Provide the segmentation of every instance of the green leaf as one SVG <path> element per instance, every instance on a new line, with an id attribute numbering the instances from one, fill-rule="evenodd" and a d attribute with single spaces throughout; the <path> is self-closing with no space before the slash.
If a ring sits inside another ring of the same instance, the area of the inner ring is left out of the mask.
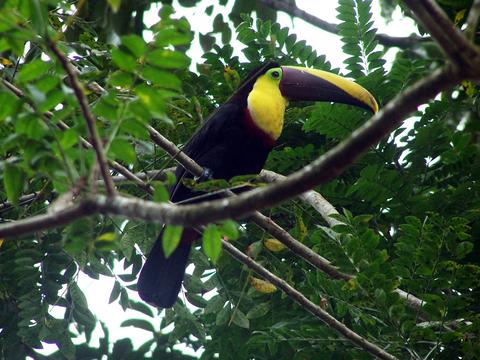
<path id="1" fill-rule="evenodd" d="M 156 331 L 153 325 L 149 322 L 145 320 L 141 319 L 128 319 L 124 321 L 123 321 L 120 326 L 123 327 L 127 327 L 131 326 L 148 331 L 154 333 Z"/>
<path id="2" fill-rule="evenodd" d="M 220 256 L 221 250 L 221 234 L 216 224 L 208 224 L 203 233 L 203 240 L 202 244 L 204 252 L 211 260 L 215 264 Z"/>
<path id="3" fill-rule="evenodd" d="M 147 48 L 147 46 L 144 40 L 140 37 L 137 35 L 132 34 L 128 35 L 122 36 L 121 40 L 122 44 L 123 45 L 130 50 L 133 55 L 138 58 L 139 58 L 143 55 Z"/>
<path id="4" fill-rule="evenodd" d="M 153 201 L 161 203 L 162 202 L 168 202 L 169 200 L 169 193 L 165 185 L 160 183 L 156 183 L 156 185 L 154 187 L 155 191 L 154 189 Z"/>
<path id="5" fill-rule="evenodd" d="M 181 82 L 178 77 L 171 73 L 163 70 L 161 70 L 155 67 L 146 65 L 143 70 L 142 75 L 143 78 L 152 82 L 152 83 L 168 89 L 180 90 Z"/>
<path id="6" fill-rule="evenodd" d="M 229 240 L 237 240 L 239 236 L 238 226 L 239 228 L 239 226 L 235 221 L 231 220 L 226 220 L 221 222 L 220 226 L 220 230 L 222 234 L 226 236 Z"/>
<path id="7" fill-rule="evenodd" d="M 19 105 L 19 102 L 17 98 L 11 94 L 5 91 L 0 91 L 0 104 L 2 104 L 0 107 L 0 122 L 1 122 L 7 118 L 15 113 Z"/>
<path id="8" fill-rule="evenodd" d="M 22 66 L 18 74 L 17 79 L 18 83 L 26 83 L 31 81 L 37 78 L 45 75 L 50 68 L 51 64 L 43 61 L 39 59 L 36 59 Z"/>
<path id="9" fill-rule="evenodd" d="M 39 0 L 29 0 L 31 11 L 35 14 L 31 18 L 34 27 L 37 33 L 43 36 L 46 32 L 47 14 L 46 7 L 44 2 Z"/>
<path id="10" fill-rule="evenodd" d="M 134 80 L 133 75 L 127 72 L 121 71 L 119 70 L 114 72 L 108 77 L 107 81 L 110 85 L 114 86 L 118 86 L 124 88 L 128 88 L 132 86 Z"/>
<path id="11" fill-rule="evenodd" d="M 168 69 L 180 69 L 187 68 L 189 65 L 191 60 L 184 54 L 178 51 L 166 50 L 162 50 L 158 49 L 152 51 L 147 54 L 146 59 L 147 62 L 153 65 Z"/>
<path id="12" fill-rule="evenodd" d="M 151 308 L 144 303 L 142 302 L 138 302 L 131 300 L 129 302 L 129 308 L 142 313 L 148 316 L 153 318 L 154 316 L 153 312 L 152 312 Z"/>
<path id="13" fill-rule="evenodd" d="M 190 32 L 180 32 L 175 29 L 171 28 L 166 28 L 158 31 L 155 36 L 155 43 L 160 47 L 171 45 L 177 46 L 180 45 L 185 45 L 190 43 L 192 36 Z"/>
<path id="14" fill-rule="evenodd" d="M 115 280 L 114 285 L 109 298 L 109 304 L 115 301 L 120 295 L 121 290 L 122 288 L 119 282 Z"/>
<path id="15" fill-rule="evenodd" d="M 110 7 L 114 13 L 117 13 L 120 8 L 121 4 L 121 0 L 107 0 L 108 3 Z"/>
<path id="16" fill-rule="evenodd" d="M 221 326 L 227 324 L 228 321 L 230 316 L 231 311 L 230 306 L 228 303 L 227 305 L 220 310 L 217 314 L 215 323 L 216 323 L 217 326 Z"/>
<path id="17" fill-rule="evenodd" d="M 112 61 L 121 69 L 129 72 L 133 72 L 136 68 L 138 64 L 137 65 L 137 60 L 130 54 L 120 50 L 121 49 L 115 48 L 111 50 Z"/>
<path id="18" fill-rule="evenodd" d="M 270 304 L 268 303 L 259 303 L 254 306 L 254 307 L 250 309 L 246 315 L 247 319 L 252 319 L 259 318 L 265 315 L 269 312 L 270 308 Z"/>
<path id="19" fill-rule="evenodd" d="M 3 181 L 8 200 L 13 204 L 16 205 L 18 204 L 18 200 L 22 192 L 25 180 L 25 173 L 18 167 L 14 165 L 6 165 L 3 176 Z"/>
<path id="20" fill-rule="evenodd" d="M 136 161 L 136 155 L 135 150 L 131 144 L 131 143 L 126 140 L 116 138 L 118 139 L 113 140 L 111 144 L 110 143 L 109 153 L 113 154 L 115 158 L 117 158 L 127 163 L 131 164 Z"/>
<path id="21" fill-rule="evenodd" d="M 250 325 L 250 321 L 249 320 L 243 312 L 238 309 L 235 309 L 233 315 L 233 323 L 240 327 L 247 329 L 249 329 Z"/>
<path id="22" fill-rule="evenodd" d="M 167 258 L 172 254 L 177 247 L 180 241 L 183 230 L 183 226 L 173 225 L 168 225 L 163 229 L 162 241 L 162 245 L 164 253 Z"/>

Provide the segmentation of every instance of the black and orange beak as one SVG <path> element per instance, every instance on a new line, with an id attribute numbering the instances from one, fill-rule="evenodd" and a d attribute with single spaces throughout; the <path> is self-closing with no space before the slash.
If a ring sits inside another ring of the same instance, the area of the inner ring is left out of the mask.
<path id="1" fill-rule="evenodd" d="M 353 82 L 335 74 L 320 70 L 306 68 L 294 66 L 282 66 L 282 76 L 279 86 L 283 97 L 290 101 L 323 101 L 343 103 L 361 107 L 376 113 L 379 108 L 375 98 L 363 87 Z"/>

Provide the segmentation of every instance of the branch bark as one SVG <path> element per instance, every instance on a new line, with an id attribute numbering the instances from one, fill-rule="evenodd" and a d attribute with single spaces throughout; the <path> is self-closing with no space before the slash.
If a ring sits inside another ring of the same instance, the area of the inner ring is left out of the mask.
<path id="1" fill-rule="evenodd" d="M 384 359 L 393 360 L 397 358 L 361 336 L 350 329 L 327 312 L 320 307 L 309 300 L 300 292 L 291 286 L 285 281 L 272 273 L 243 253 L 227 241 L 222 240 L 222 244 L 225 251 L 238 261 L 245 265 L 280 289 L 289 297 L 303 308 L 308 311 L 356 345 L 364 350 L 380 359 Z"/>
<path id="2" fill-rule="evenodd" d="M 337 176 L 350 165 L 362 154 L 388 134 L 400 124 L 406 116 L 415 110 L 417 106 L 426 102 L 440 92 L 459 82 L 462 78 L 461 74 L 451 66 L 446 66 L 411 86 L 402 94 L 398 96 L 371 119 L 338 145 L 302 169 L 292 174 L 287 178 L 263 188 L 252 190 L 235 197 L 191 205 L 185 205 L 162 212 L 162 221 L 172 224 L 195 226 L 228 218 L 237 218 L 251 214 L 256 210 L 267 208 L 299 195 Z"/>
<path id="3" fill-rule="evenodd" d="M 300 195 L 299 198 L 306 203 L 312 206 L 322 217 L 327 223 L 331 227 L 338 225 L 342 225 L 343 223 L 331 217 L 330 215 L 339 215 L 339 213 L 334 206 L 329 203 L 321 194 L 315 191 L 311 190 Z M 261 177 L 267 182 L 271 183 L 282 180 L 286 180 L 286 176 L 267 170 L 262 170 Z"/>
<path id="4" fill-rule="evenodd" d="M 467 27 L 465 33 L 467 37 L 471 40 L 474 40 L 475 35 L 478 22 L 480 14 L 480 0 L 474 0 L 474 1 L 471 7 L 466 21 Z"/>
<path id="5" fill-rule="evenodd" d="M 259 0 L 265 5 L 284 12 L 293 17 L 297 17 L 314 26 L 331 33 L 338 34 L 339 31 L 336 24 L 328 22 L 298 8 L 293 2 L 278 0 Z M 410 48 L 422 42 L 431 41 L 431 37 L 420 37 L 416 35 L 405 37 L 399 37 L 389 36 L 385 34 L 377 34 L 376 37 L 378 41 L 381 45 L 389 47 Z"/>
<path id="6" fill-rule="evenodd" d="M 65 71 L 70 81 L 73 90 L 78 100 L 84 119 L 85 119 L 90 136 L 91 143 L 95 152 L 97 160 L 105 185 L 108 196 L 114 196 L 116 192 L 115 187 L 110 175 L 109 169 L 108 169 L 106 156 L 103 150 L 103 146 L 95 124 L 95 119 L 89 108 L 88 101 L 83 91 L 75 71 L 68 58 L 57 48 L 56 44 L 52 42 L 49 47 L 61 64 Z"/>
<path id="7" fill-rule="evenodd" d="M 418 20 L 429 32 L 443 50 L 451 62 L 460 69 L 466 78 L 480 79 L 480 53 L 474 45 L 457 29 L 437 3 L 431 0 L 403 0 L 406 5 L 411 9 Z"/>
<path id="8" fill-rule="evenodd" d="M 63 210 L 40 215 L 28 217 L 28 218 L 7 223 L 0 224 L 0 238 L 9 237 L 19 237 L 23 235 L 41 231 L 47 229 L 53 228 L 68 224 L 78 219 L 92 214 L 96 212 L 96 205 L 94 201 L 85 200 L 61 209 Z"/>

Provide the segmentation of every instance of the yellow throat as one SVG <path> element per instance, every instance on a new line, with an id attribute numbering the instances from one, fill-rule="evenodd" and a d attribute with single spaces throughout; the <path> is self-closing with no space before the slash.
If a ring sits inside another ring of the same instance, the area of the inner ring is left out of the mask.
<path id="1" fill-rule="evenodd" d="M 275 140 L 279 137 L 282 131 L 284 120 L 284 113 L 288 102 L 282 95 L 279 89 L 278 81 L 272 79 L 266 75 L 262 75 L 256 81 L 252 90 L 248 96 L 247 102 L 249 111 L 253 121 L 258 127 L 270 137 Z"/>

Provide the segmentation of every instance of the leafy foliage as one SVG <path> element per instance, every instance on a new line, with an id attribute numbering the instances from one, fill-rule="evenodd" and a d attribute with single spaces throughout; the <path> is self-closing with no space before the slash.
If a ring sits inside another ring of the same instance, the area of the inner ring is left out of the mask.
<path id="1" fill-rule="evenodd" d="M 230 221 L 208 225 L 190 260 L 193 269 L 185 278 L 183 294 L 173 308 L 158 314 L 150 307 L 131 299 L 144 253 L 148 252 L 158 233 L 159 226 L 97 215 L 58 228 L 23 237 L 0 239 L 0 357 L 5 359 L 46 358 L 39 351 L 46 344 L 54 344 L 58 350 L 48 358 L 135 358 L 191 359 L 178 350 L 178 345 L 202 351 L 201 359 L 257 359 L 370 358 L 357 348 L 231 258 L 220 252 L 221 237 L 225 237 L 353 330 L 401 358 L 472 359 L 478 356 L 480 279 L 479 251 L 480 167 L 479 140 L 480 94 L 477 85 L 466 82 L 420 108 L 409 122 L 374 147 L 342 175 L 317 189 L 343 213 L 335 217 L 344 224 L 330 228 L 314 210 L 296 199 L 271 210 L 268 215 L 306 245 L 355 278 L 347 282 L 332 279 L 278 244 L 264 230 L 249 222 L 241 224 Z M 175 15 L 172 6 L 162 5 L 158 22 L 150 28 L 151 41 L 145 41 L 142 17 L 151 2 L 117 1 L 85 1 L 83 7 L 64 1 L 0 1 L 0 75 L 24 92 L 20 99 L 4 84 L 0 86 L 0 171 L 1 223 L 47 212 L 89 191 L 100 191 L 93 153 L 81 145 L 81 137 L 88 138 L 85 123 L 62 67 L 47 48 L 51 39 L 69 56 L 78 72 L 110 160 L 121 163 L 134 173 L 171 167 L 174 161 L 150 141 L 145 125 L 151 125 L 181 147 L 205 118 L 232 94 L 246 73 L 271 57 L 283 64 L 307 66 L 339 73 L 326 59 L 287 28 L 275 23 L 275 12 L 252 1 L 234 1 L 231 17 L 236 29 L 213 6 L 205 9 L 213 24 L 213 32 L 200 37 L 205 61 L 194 72 L 186 52 L 194 38 L 188 20 Z M 429 43 L 419 43 L 414 50 L 399 50 L 390 68 L 384 64 L 372 20 L 371 0 L 340 0 L 338 8 L 339 30 L 346 55 L 346 74 L 364 86 L 384 105 L 444 61 Z M 267 168 L 285 174 L 291 173 L 326 152 L 369 118 L 366 112 L 337 104 L 291 104 L 286 114 L 284 131 L 267 162 Z M 107 325 L 96 320 L 94 302 L 77 283 L 79 275 L 99 279 L 101 274 L 112 281 L 109 301 L 136 312 L 120 326 L 137 328 L 145 334 L 144 344 L 135 349 L 130 339 L 112 340 Z M 172 175 L 165 180 L 149 180 L 155 190 L 151 197 L 131 182 L 118 183 L 122 193 L 166 202 L 168 186 L 172 184 Z M 423 309 L 411 309 L 394 291 L 400 288 L 427 302 Z M 180 227 L 168 227 L 163 242 L 165 249 L 171 251 L 179 240 Z M 263 184 L 245 178 L 200 185 L 213 189 L 247 182 L 255 187 Z M 202 0 L 181 0 L 177 7 L 202 7 Z M 439 2 L 453 17 L 460 9 L 446 1 Z M 395 7 L 391 1 L 385 1 L 387 14 Z M 96 347 L 94 329 L 102 334 Z"/>

